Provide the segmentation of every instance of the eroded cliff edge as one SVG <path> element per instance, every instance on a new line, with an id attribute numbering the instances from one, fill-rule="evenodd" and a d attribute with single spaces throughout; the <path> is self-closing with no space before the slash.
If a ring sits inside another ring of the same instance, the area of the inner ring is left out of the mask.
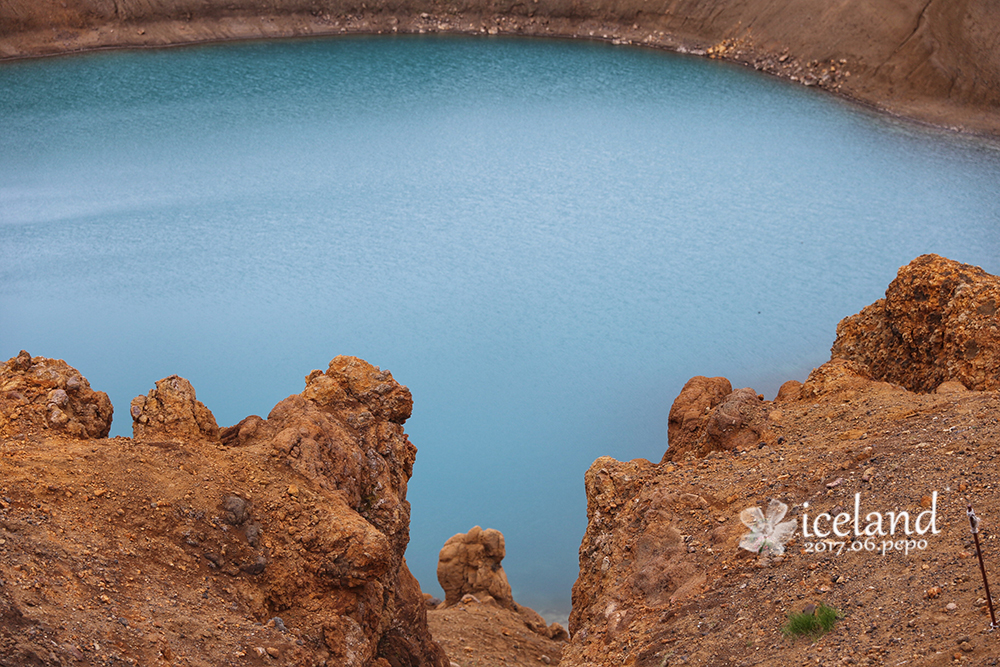
<path id="1" fill-rule="evenodd" d="M 562 656 L 564 665 L 659 667 L 676 664 L 721 666 L 815 664 L 892 665 L 996 664 L 1000 638 L 989 630 L 989 615 L 966 510 L 969 501 L 982 519 L 981 536 L 994 588 L 1000 575 L 1000 498 L 995 491 L 1000 480 L 1000 325 L 996 313 L 1000 280 L 975 267 L 926 254 L 901 269 L 883 299 L 840 323 L 831 361 L 814 370 L 805 383 L 789 380 L 772 402 L 748 388 L 733 390 L 725 378 L 692 378 L 670 410 L 669 447 L 662 461 L 598 459 L 587 472 L 588 528 L 580 549 L 580 576 L 574 587 L 570 645 Z M 743 509 L 768 507 L 772 498 L 785 504 L 796 529 L 782 556 L 753 553 L 738 546 L 750 529 L 739 520 Z M 815 641 L 785 637 L 781 631 L 788 614 L 821 603 L 835 607 L 845 615 L 832 631 Z M 891 526 L 887 517 L 907 512 L 906 522 Z M 848 516 L 834 533 L 832 517 Z"/>
<path id="2" fill-rule="evenodd" d="M 335 357 L 327 370 L 310 373 L 304 391 L 277 404 L 266 420 L 254 416 L 221 431 L 186 379 L 171 375 L 130 406 L 136 437 L 107 439 L 111 404 L 66 363 L 22 353 L 0 368 L 0 665 L 142 664 L 235 665 L 283 664 L 389 667 L 446 666 L 449 662 L 428 631 L 421 591 L 402 558 L 409 538 L 409 505 L 405 495 L 416 452 L 402 428 L 412 409 L 411 393 L 386 372 L 353 357 Z"/>
<path id="3" fill-rule="evenodd" d="M 665 3 L 651 0 L 541 0 L 496 2 L 407 0 L 221 0 L 0 0 L 0 57 L 10 58 L 118 46 L 153 46 L 215 40 L 333 34 L 348 32 L 381 33 L 445 32 L 584 37 L 646 45 L 727 58 L 810 85 L 825 88 L 898 115 L 974 132 L 1000 135 L 1000 6 L 990 0 L 848 0 L 834 4 L 821 0 L 677 0 Z"/>

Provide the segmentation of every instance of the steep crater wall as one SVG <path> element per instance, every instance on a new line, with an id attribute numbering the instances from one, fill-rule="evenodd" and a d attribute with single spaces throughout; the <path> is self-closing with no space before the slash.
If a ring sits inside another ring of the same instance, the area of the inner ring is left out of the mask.
<path id="1" fill-rule="evenodd" d="M 662 47 L 730 59 L 810 85 L 820 86 L 901 115 L 978 132 L 1000 134 L 1000 6 L 990 0 L 851 0 L 832 4 L 823 0 L 679 0 L 667 4 L 646 0 L 532 0 L 528 2 L 455 0 L 436 2 L 409 0 L 0 0 L 0 57 L 16 57 L 115 46 L 152 46 L 201 41 L 359 32 L 377 33 L 450 32 L 570 36 Z"/>
<path id="2" fill-rule="evenodd" d="M 403 560 L 409 537 L 410 507 L 405 495 L 417 452 L 402 428 L 412 409 L 411 393 L 388 373 L 354 357 L 338 357 L 306 378 L 305 390 L 280 402 L 265 419 L 255 416 L 221 430 L 188 381 L 172 375 L 130 405 L 135 437 L 106 439 L 111 404 L 66 363 L 23 353 L 0 367 L 0 586 L 0 665 L 140 664 L 243 665 L 269 664 L 370 667 L 446 667 L 448 660 L 429 634 L 421 590 Z"/>

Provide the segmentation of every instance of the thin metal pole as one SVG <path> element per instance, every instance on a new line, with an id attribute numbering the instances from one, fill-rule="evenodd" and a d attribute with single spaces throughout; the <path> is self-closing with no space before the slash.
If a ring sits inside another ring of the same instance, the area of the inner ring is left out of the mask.
<path id="1" fill-rule="evenodd" d="M 985 591 L 991 619 L 991 630 L 997 628 L 997 623 L 987 578 L 978 535 L 979 531 L 978 527 L 979 521 L 978 517 L 974 514 L 971 503 L 969 502 L 967 512 L 970 522 L 971 531 L 974 537 L 975 544 L 980 568 L 984 583 Z"/>

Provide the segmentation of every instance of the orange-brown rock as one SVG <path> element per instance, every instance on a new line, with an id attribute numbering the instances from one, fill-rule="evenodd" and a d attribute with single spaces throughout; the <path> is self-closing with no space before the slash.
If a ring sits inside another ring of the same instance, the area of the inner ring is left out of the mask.
<path id="1" fill-rule="evenodd" d="M 421 592 L 403 557 L 408 540 L 409 516 L 406 488 L 416 454 L 401 425 L 409 415 L 409 392 L 387 373 L 358 359 L 338 356 L 325 373 L 310 373 L 305 391 L 278 404 L 266 420 L 254 416 L 227 430 L 214 446 L 192 446 L 182 438 L 83 440 L 34 436 L 0 443 L 0 665 L 139 664 L 348 666 L 355 667 L 446 667 L 447 657 L 429 635 Z M 181 381 L 168 387 L 187 398 L 177 403 L 190 409 L 196 399 Z M 188 411 L 187 427 L 198 423 Z"/>
<path id="2" fill-rule="evenodd" d="M 694 376 L 686 383 L 672 405 L 668 417 L 668 446 L 675 451 L 684 451 L 697 447 L 712 409 L 722 402 L 732 391 L 732 387 L 728 379 L 721 377 Z"/>
<path id="3" fill-rule="evenodd" d="M 706 378 L 698 376 L 689 380 L 671 408 L 668 430 L 668 448 L 661 461 L 677 460 L 689 454 L 702 457 L 713 451 L 751 447 L 766 437 L 768 411 L 765 403 L 752 388 L 727 391 L 731 384 L 724 378 Z"/>
<path id="4" fill-rule="evenodd" d="M 448 539 L 439 554 L 437 573 L 438 580 L 446 596 L 443 605 L 451 606 L 460 602 L 465 595 L 472 595 L 481 601 L 494 600 L 501 606 L 513 610 L 518 608 L 513 599 L 511 589 L 501 563 L 506 554 L 504 538 L 501 531 L 474 526 L 467 534 L 459 533 Z"/>
<path id="5" fill-rule="evenodd" d="M 566 630 L 558 623 L 548 624 L 542 616 L 532 609 L 516 603 L 513 599 L 511 589 L 501 563 L 506 554 L 504 538 L 501 531 L 474 526 L 468 533 L 455 535 L 447 540 L 440 552 L 437 573 L 439 582 L 447 597 L 437 608 L 445 609 L 458 605 L 480 605 L 495 606 L 514 613 L 527 629 L 545 638 L 559 642 L 569 639 Z"/>
<path id="6" fill-rule="evenodd" d="M 156 386 L 145 396 L 138 396 L 131 401 L 130 412 L 133 422 L 133 439 L 138 443 L 169 442 L 191 444 L 219 442 L 219 428 L 211 411 L 201 402 L 197 400 L 195 391 L 189 381 L 175 374 L 156 382 Z"/>
<path id="7" fill-rule="evenodd" d="M 393 548 L 401 554 L 407 544 L 410 509 L 405 497 L 416 451 L 401 426 L 411 414 L 412 398 L 408 389 L 394 381 L 391 374 L 354 357 L 338 356 L 331 361 L 326 372 L 316 370 L 307 375 L 305 390 L 278 403 L 264 420 L 254 415 L 222 431 L 221 437 L 226 444 L 239 447 L 255 444 L 268 447 L 288 465 L 323 489 L 338 493 L 369 527 L 394 538 Z"/>
<path id="8" fill-rule="evenodd" d="M 1000 515 L 1000 496 L 992 492 L 1000 475 L 999 390 L 967 391 L 973 379 L 987 376 L 996 347 L 987 345 L 995 296 L 994 279 L 971 267 L 925 256 L 904 269 L 885 299 L 841 324 L 838 346 L 853 345 L 857 358 L 834 358 L 813 371 L 804 383 L 786 382 L 774 403 L 753 400 L 750 390 L 734 392 L 708 412 L 694 445 L 656 465 L 641 459 L 623 463 L 603 456 L 587 470 L 588 527 L 580 548 L 580 574 L 574 586 L 569 642 L 562 661 L 575 667 L 648 667 L 678 664 L 780 667 L 821 662 L 884 665 L 915 661 L 927 665 L 966 660 L 973 664 L 996 659 L 995 645 L 965 639 L 964 624 L 988 623 L 968 530 L 967 503 L 973 502 L 980 516 Z M 865 512 L 934 512 L 953 529 L 915 534 L 910 552 L 898 552 L 903 533 L 812 532 L 818 515 L 849 517 L 855 503 Z M 828 636 L 817 642 L 795 641 L 782 633 L 789 614 L 822 602 L 846 613 Z M 762 426 L 763 447 L 713 448 L 700 459 L 714 415 L 722 425 L 748 415 L 744 430 Z M 751 528 L 740 518 L 784 505 L 788 513 L 773 512 L 773 524 L 791 522 L 795 529 L 783 551 L 748 550 L 766 533 L 755 520 L 758 537 L 744 542 Z M 938 653 L 941 637 L 961 637 L 959 653 Z M 923 593 L 949 590 L 948 604 Z M 930 393 L 916 393 L 899 385 L 909 383 Z M 972 340 L 980 346 L 976 355 L 968 354 Z M 934 634 L 918 630 L 926 624 L 934 624 Z"/>
<path id="9" fill-rule="evenodd" d="M 852 393 L 871 384 L 871 379 L 864 368 L 858 362 L 835 358 L 812 370 L 805 383 L 800 384 L 798 399 L 815 399 L 824 396 L 847 393 L 849 398 Z"/>
<path id="10" fill-rule="evenodd" d="M 32 356 L 24 350 L 0 366 L 0 438 L 41 433 L 60 433 L 79 438 L 104 438 L 109 433 L 114 409 L 106 393 L 92 390 L 88 381 L 74 368 L 68 365 L 65 361 Z"/>
<path id="11" fill-rule="evenodd" d="M 957 381 L 972 390 L 1000 390 L 1000 319 L 997 314 L 1000 297 L 1000 279 L 987 273 L 980 268 L 931 254 L 918 257 L 901 269 L 886 291 L 886 296 L 855 315 L 841 320 L 830 356 L 855 361 L 870 377 L 898 384 L 916 392 L 932 392 L 944 381 Z"/>
<path id="12" fill-rule="evenodd" d="M 275 405 L 265 421 L 254 415 L 222 431 L 222 441 L 237 448 L 264 448 L 309 484 L 290 484 L 284 492 L 291 501 L 302 503 L 304 494 L 324 496 L 330 512 L 323 516 L 315 515 L 294 537 L 307 554 L 304 566 L 313 576 L 304 578 L 293 569 L 280 574 L 283 584 L 270 592 L 271 603 L 283 608 L 299 606 L 306 599 L 324 598 L 326 608 L 342 610 L 327 616 L 323 632 L 332 655 L 363 666 L 382 656 L 392 665 L 444 665 L 444 655 L 426 631 L 426 613 L 419 586 L 406 567 L 403 557 L 409 538 L 410 507 L 405 495 L 417 451 L 402 428 L 412 409 L 412 394 L 386 371 L 351 356 L 334 357 L 325 373 L 316 369 L 306 377 L 306 390 Z"/>
<path id="13" fill-rule="evenodd" d="M 655 465 L 643 459 L 620 463 L 608 456 L 596 460 L 584 476 L 587 499 L 588 528 L 580 548 L 580 574 L 573 588 L 573 605 L 569 628 L 572 640 L 563 657 L 563 664 L 582 665 L 612 665 L 622 658 L 608 651 L 634 639 L 633 628 L 650 609 L 659 617 L 702 589 L 707 582 L 704 560 L 705 549 L 731 547 L 739 532 L 732 523 L 718 524 L 713 519 L 708 527 L 694 532 L 690 515 L 714 517 L 725 506 L 704 490 L 669 475 L 670 463 Z M 658 643 L 664 636 L 642 637 L 641 645 Z M 700 548 L 688 550 L 694 540 Z"/>
<path id="14" fill-rule="evenodd" d="M 989 622 L 966 515 L 966 503 L 971 500 L 979 516 L 1000 516 L 1000 497 L 991 490 L 1000 476 L 1000 427 L 994 419 L 1000 407 L 1000 391 L 917 394 L 886 383 L 845 375 L 850 387 L 780 404 L 782 442 L 738 452 L 716 451 L 705 456 L 655 464 L 639 459 L 627 463 L 600 457 L 585 475 L 589 523 L 580 548 L 580 573 L 573 590 L 571 637 L 561 664 L 577 667 L 654 667 L 677 664 L 778 667 L 842 661 L 845 655 L 868 667 L 908 662 L 931 665 L 953 663 L 953 653 L 936 656 L 942 637 L 977 636 L 962 629 L 969 623 L 985 628 Z M 932 506 L 931 492 L 936 492 L 937 518 L 948 525 L 908 553 L 889 551 L 889 537 L 877 536 L 869 550 L 854 534 L 822 540 L 801 533 L 805 514 L 811 522 L 820 513 L 852 513 L 856 495 L 860 498 L 862 522 L 867 511 L 905 511 L 914 516 Z M 781 557 L 768 557 L 739 548 L 740 538 L 750 530 L 740 520 L 741 511 L 755 507 L 766 509 L 773 497 L 789 506 L 784 521 L 796 521 L 796 531 Z M 795 640 L 782 635 L 789 614 L 821 601 L 847 614 L 819 641 Z M 969 664 L 989 663 L 997 654 L 993 641 L 976 641 L 960 651 Z M 923 593 L 934 585 L 946 591 L 935 601 Z M 919 631 L 926 623 L 933 633 Z"/>
<path id="15" fill-rule="evenodd" d="M 454 660 L 453 664 L 471 666 L 539 667 L 543 665 L 558 665 L 568 637 L 557 623 L 551 624 L 560 630 L 551 635 L 528 627 L 524 614 L 493 604 L 480 602 L 472 595 L 456 606 L 428 609 L 428 623 L 434 637 Z"/>

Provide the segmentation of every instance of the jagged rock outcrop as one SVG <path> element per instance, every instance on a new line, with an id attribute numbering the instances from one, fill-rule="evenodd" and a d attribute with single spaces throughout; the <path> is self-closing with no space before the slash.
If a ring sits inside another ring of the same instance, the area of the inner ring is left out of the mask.
<path id="1" fill-rule="evenodd" d="M 412 398 L 408 389 L 394 381 L 391 374 L 354 357 L 339 356 L 332 360 L 326 372 L 315 370 L 307 376 L 305 390 L 278 403 L 264 420 L 254 415 L 222 431 L 222 440 L 230 446 L 241 447 L 255 444 L 268 447 L 290 467 L 315 483 L 319 488 L 338 493 L 369 527 L 393 538 L 392 548 L 401 554 L 409 538 L 409 504 L 405 499 L 416 451 L 404 432 L 402 425 L 412 412 Z"/>
<path id="2" fill-rule="evenodd" d="M 188 444 L 219 442 L 219 429 L 213 414 L 204 404 L 197 400 L 195 391 L 189 381 L 174 374 L 156 382 L 156 387 L 145 396 L 138 396 L 131 401 L 130 412 L 133 422 L 133 440 L 138 443 L 163 442 L 176 442 Z"/>
<path id="3" fill-rule="evenodd" d="M 732 391 L 732 386 L 728 379 L 721 377 L 708 378 L 704 376 L 694 376 L 686 383 L 672 405 L 668 417 L 668 441 L 670 449 L 676 452 L 697 448 L 711 410 L 721 403 Z"/>
<path id="4" fill-rule="evenodd" d="M 902 268 L 887 289 L 885 297 L 840 322 L 830 356 L 854 361 L 872 378 L 902 385 L 911 391 L 932 392 L 945 381 L 956 381 L 973 390 L 1000 390 L 1000 319 L 997 314 L 1000 297 L 1000 279 L 976 267 L 930 254 L 918 257 Z"/>
<path id="5" fill-rule="evenodd" d="M 511 589 L 501 563 L 506 554 L 504 539 L 501 531 L 474 526 L 468 533 L 459 533 L 448 539 L 440 552 L 437 573 L 438 580 L 445 593 L 445 606 L 455 605 L 466 595 L 476 596 L 480 601 L 495 600 L 500 606 L 516 610 Z"/>
<path id="6" fill-rule="evenodd" d="M 4 454 L 17 450 L 18 466 L 3 465 L 0 509 L 0 581 L 38 580 L 39 587 L 0 585 L 0 616 L 20 621 L 10 626 L 0 623 L 0 664 L 149 664 L 182 662 L 203 667 L 225 664 L 378 667 L 445 667 L 449 660 L 429 635 L 421 592 L 403 557 L 409 536 L 409 507 L 405 492 L 417 451 L 402 429 L 412 404 L 409 391 L 376 367 L 353 357 L 336 357 L 325 372 L 310 373 L 304 391 L 277 404 L 266 420 L 254 416 L 222 431 L 214 446 L 186 446 L 206 442 L 193 391 L 181 378 L 166 378 L 140 405 L 139 416 L 148 415 L 144 438 L 111 438 L 95 449 L 91 440 L 3 442 Z M 183 415 L 182 419 L 155 420 L 156 415 Z"/>
<path id="7" fill-rule="evenodd" d="M 88 381 L 74 368 L 68 365 L 65 361 L 32 356 L 24 350 L 0 366 L 0 437 L 45 433 L 60 433 L 79 438 L 105 438 L 110 430 L 114 409 L 106 393 L 92 390 Z"/>
<path id="8" fill-rule="evenodd" d="M 271 589 L 272 604 L 291 608 L 322 595 L 328 608 L 347 611 L 327 614 L 323 624 L 328 649 L 347 664 L 369 665 L 381 656 L 398 665 L 442 665 L 445 657 L 426 631 L 426 613 L 419 588 L 402 559 L 409 539 L 410 506 L 405 496 L 416 453 L 402 426 L 411 413 L 413 400 L 408 389 L 395 381 L 391 374 L 354 357 L 338 356 L 331 361 L 326 372 L 315 370 L 306 377 L 306 390 L 277 404 L 265 421 L 254 415 L 221 432 L 224 443 L 237 448 L 265 448 L 309 483 L 311 492 L 325 497 L 329 508 L 325 517 L 314 517 L 303 530 L 295 532 L 294 542 L 306 552 L 306 579 L 292 571 L 282 574 L 282 585 Z M 286 494 L 294 498 L 307 493 L 306 488 L 290 484 Z"/>
<path id="9" fill-rule="evenodd" d="M 580 548 L 580 574 L 573 588 L 573 604 L 569 630 L 573 639 L 562 657 L 566 665 L 601 665 L 626 664 L 617 651 L 634 638 L 636 629 L 648 625 L 643 615 L 651 612 L 656 619 L 701 590 L 707 581 L 703 547 L 723 547 L 736 537 L 734 525 L 713 523 L 703 531 L 693 531 L 690 515 L 711 516 L 726 505 L 704 490 L 670 475 L 675 466 L 667 463 L 656 465 L 642 459 L 624 463 L 605 456 L 596 460 L 585 475 L 588 527 Z M 661 629 L 641 642 L 657 645 L 668 635 Z M 703 549 L 690 549 L 693 534 L 699 535 L 695 545 Z"/>
<path id="10" fill-rule="evenodd" d="M 997 280 L 977 268 L 926 255 L 903 268 L 883 299 L 841 323 L 832 360 L 813 370 L 805 382 L 786 381 L 774 402 L 763 401 L 750 390 L 738 390 L 721 398 L 698 388 L 709 381 L 697 377 L 686 385 L 671 412 L 671 425 L 683 445 L 656 465 L 641 459 L 623 463 L 603 456 L 585 474 L 589 524 L 580 549 L 580 575 L 573 589 L 572 638 L 562 660 L 577 667 L 649 667 L 676 664 L 780 666 L 818 661 L 879 665 L 915 659 L 934 662 L 942 637 L 957 635 L 961 653 L 941 657 L 951 660 L 993 658 L 995 646 L 961 635 L 962 622 L 984 619 L 979 584 L 949 575 L 955 569 L 974 574 L 974 550 L 966 531 L 857 533 L 853 530 L 815 534 L 816 517 L 848 517 L 857 502 L 865 521 L 885 511 L 938 512 L 962 524 L 970 499 L 984 512 L 1000 513 L 996 493 L 999 392 L 994 384 L 1000 337 L 996 337 Z M 781 632 L 789 614 L 819 601 L 849 612 L 823 656 L 806 642 L 789 642 Z M 741 537 L 750 530 L 739 518 L 748 508 L 770 508 L 772 498 L 787 506 L 788 514 L 773 521 L 794 521 L 795 530 L 783 553 L 740 549 Z M 894 551 L 903 537 L 927 539 L 906 554 Z M 922 632 L 900 633 L 896 629 L 920 627 L 935 622 L 938 638 Z M 758 447 L 724 446 L 727 437 L 749 442 L 760 436 Z M 937 601 L 940 581 L 948 581 L 950 605 Z M 895 605 L 881 604 L 891 590 Z"/>
<path id="11" fill-rule="evenodd" d="M 687 382 L 671 408 L 668 420 L 668 448 L 661 461 L 677 460 L 689 454 L 702 457 L 713 451 L 750 447 L 769 437 L 767 429 L 768 412 L 762 398 L 751 388 L 743 388 L 733 391 L 727 378 L 708 378 L 697 376 Z"/>

